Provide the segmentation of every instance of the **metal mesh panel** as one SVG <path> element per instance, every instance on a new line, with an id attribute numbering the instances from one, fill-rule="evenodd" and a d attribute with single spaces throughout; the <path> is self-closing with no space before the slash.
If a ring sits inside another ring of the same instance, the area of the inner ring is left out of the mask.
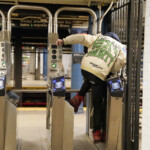
<path id="1" fill-rule="evenodd" d="M 139 113 L 140 91 L 140 85 L 141 63 L 141 58 L 142 40 L 143 40 L 142 36 L 144 31 L 143 28 L 143 21 L 142 23 L 143 17 L 143 0 L 119 0 L 116 5 L 112 10 L 111 15 L 111 31 L 117 33 L 122 43 L 127 45 L 127 72 L 126 70 L 127 75 L 126 96 L 125 101 L 124 99 L 126 109 L 125 114 L 125 138 L 124 149 L 127 150 L 138 150 L 139 136 Z"/>
<path id="2" fill-rule="evenodd" d="M 116 33 L 119 37 L 122 42 L 122 43 L 126 44 L 127 42 L 127 33 L 128 29 L 127 31 L 128 27 L 127 29 L 128 25 L 128 10 L 129 0 L 122 0 L 118 1 L 114 7 L 113 7 L 111 15 L 111 31 Z"/>

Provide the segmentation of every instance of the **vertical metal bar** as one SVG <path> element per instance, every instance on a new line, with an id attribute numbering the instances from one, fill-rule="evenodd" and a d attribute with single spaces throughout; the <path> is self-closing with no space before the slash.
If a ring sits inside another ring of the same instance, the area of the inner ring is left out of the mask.
<path id="1" fill-rule="evenodd" d="M 114 11 L 114 21 L 115 19 L 114 24 L 114 30 L 113 30 L 116 34 L 116 11 Z"/>
<path id="2" fill-rule="evenodd" d="M 6 30 L 6 19 L 4 14 L 0 9 L 0 14 L 2 18 L 1 21 L 2 19 L 2 29 L 3 31 Z"/>
<path id="3" fill-rule="evenodd" d="M 113 12 L 113 19 L 112 17 L 113 21 L 113 30 L 111 31 L 115 32 L 115 12 Z"/>
<path id="4" fill-rule="evenodd" d="M 124 23 L 124 12 L 123 11 L 124 7 L 122 8 L 121 9 L 121 18 L 122 22 L 121 20 L 122 26 L 121 27 L 122 37 L 122 41 L 124 41 L 124 29 L 123 31 L 124 27 L 123 29 Z M 125 4 L 123 2 L 123 0 L 121 0 L 121 5 Z"/>
<path id="5" fill-rule="evenodd" d="M 49 93 L 49 92 L 50 91 L 46 92 L 46 129 L 50 129 L 50 109 L 51 105 L 52 97 Z"/>
<path id="6" fill-rule="evenodd" d="M 128 30 L 129 18 L 128 19 L 129 13 L 129 5 L 127 5 L 126 10 L 126 20 L 128 20 L 128 22 L 126 22 L 126 41 L 127 43 L 127 39 L 128 37 L 127 38 L 128 34 Z M 125 1 L 127 2 L 128 0 Z"/>
<path id="7" fill-rule="evenodd" d="M 123 42 L 125 45 L 126 40 L 125 39 L 126 32 L 125 34 L 126 31 L 124 30 L 126 29 L 125 26 L 127 21 L 125 17 L 126 13 L 126 7 L 128 6 L 124 6 L 122 10 L 123 12 L 123 35 L 124 39 Z M 123 3 L 123 5 L 126 4 L 126 0 L 124 0 Z"/>
<path id="8" fill-rule="evenodd" d="M 138 13 L 139 11 L 138 16 L 138 44 L 137 59 L 137 65 L 136 72 L 137 76 L 136 83 L 136 88 L 135 103 L 135 126 L 134 139 L 135 137 L 134 142 L 135 140 L 134 146 L 134 150 L 138 150 L 139 148 L 139 111 L 140 95 L 140 76 L 141 64 L 141 60 L 142 44 L 142 25 L 143 21 L 142 23 L 143 19 L 143 0 L 139 0 L 138 9 Z"/>
<path id="9" fill-rule="evenodd" d="M 102 23 L 104 18 L 109 11 L 112 7 L 113 3 L 113 0 L 107 9 L 101 17 L 99 23 L 99 29 L 98 33 L 101 33 Z"/>
<path id="10" fill-rule="evenodd" d="M 14 74 L 15 84 L 15 88 L 18 89 L 22 88 L 22 35 L 17 35 L 16 33 L 16 39 L 14 53 L 15 53 L 14 64 L 14 71 L 15 69 Z"/>
<path id="11" fill-rule="evenodd" d="M 117 26 L 116 31 L 118 36 L 119 35 L 119 31 L 118 33 L 119 27 L 119 13 L 118 9 L 117 9 L 116 14 L 116 18 Z M 119 4 L 118 3 L 120 2 L 117 2 L 117 8 L 118 8 Z"/>
<path id="12" fill-rule="evenodd" d="M 123 8 L 118 9 L 120 10 L 119 13 L 120 26 L 120 38 L 122 42 L 122 11 L 121 13 L 122 9 Z M 122 0 L 120 0 L 120 6 L 122 6 Z"/>
<path id="13" fill-rule="evenodd" d="M 119 26 L 118 31 L 119 29 L 119 34 L 120 40 L 122 38 L 121 33 L 121 9 L 119 7 L 118 12 L 118 18 Z M 121 0 L 118 2 L 118 7 L 122 6 L 121 5 Z"/>
<path id="14" fill-rule="evenodd" d="M 132 109 L 131 110 L 132 117 L 131 115 L 132 122 L 132 126 L 131 126 L 132 128 L 131 133 L 132 131 L 131 138 L 132 136 L 132 141 L 134 141 L 134 137 L 135 123 L 135 92 L 136 88 L 135 90 L 136 86 L 135 88 L 136 78 L 136 63 L 137 51 L 136 53 L 137 46 L 136 42 L 137 38 L 136 40 L 137 36 L 137 12 L 138 14 L 137 7 L 136 0 L 135 0 L 134 7 L 134 19 L 133 17 L 134 21 L 134 26 L 133 33 L 134 31 L 133 35 L 134 33 L 133 40 L 133 44 L 132 42 L 133 48 L 133 57 L 134 55 L 133 59 L 133 63 L 134 61 L 132 68 L 133 68 L 132 71 L 133 74 L 132 79 L 133 77 L 132 83 L 133 87 L 132 88 L 132 93 L 133 95 L 131 105 Z"/>
<path id="15" fill-rule="evenodd" d="M 128 82 L 127 87 L 127 91 L 126 95 L 127 93 L 126 108 L 126 121 L 125 134 L 126 132 L 125 150 L 130 150 L 131 148 L 131 140 L 130 142 L 131 134 L 131 103 L 132 89 L 132 85 L 131 87 L 132 81 L 132 69 L 133 61 L 132 63 L 133 51 L 132 45 L 133 43 L 133 37 L 134 21 L 134 5 L 135 1 L 134 0 L 130 0 L 129 6 L 128 9 L 128 42 L 127 46 L 128 44 L 127 59 L 127 77 L 128 75 L 127 82 Z"/>
<path id="16" fill-rule="evenodd" d="M 122 42 L 124 42 L 124 10 L 123 12 L 124 8 L 125 7 L 121 8 L 121 30 L 122 34 L 121 32 L 122 36 Z M 123 0 L 121 0 L 121 5 L 125 4 L 123 2 Z"/>
<path id="17" fill-rule="evenodd" d="M 89 126 L 90 120 L 89 122 L 90 118 L 90 113 L 89 108 L 89 104 L 90 98 L 89 100 L 90 95 L 89 97 L 89 91 L 86 95 L 86 109 L 87 107 L 86 112 L 86 134 L 89 135 L 89 131 L 90 125 Z"/>
<path id="18" fill-rule="evenodd" d="M 114 26 L 113 17 L 114 12 L 111 12 L 111 31 L 114 31 L 114 27 L 112 26 Z"/>
<path id="19" fill-rule="evenodd" d="M 111 31 L 113 31 L 113 13 L 111 13 Z"/>
<path id="20" fill-rule="evenodd" d="M 122 24 L 122 28 L 123 34 L 122 32 L 123 40 L 122 42 L 125 43 L 125 7 L 126 7 L 125 5 L 122 9 L 122 22 L 123 20 Z M 122 5 L 126 4 L 124 3 L 126 2 L 122 1 Z"/>
<path id="21" fill-rule="evenodd" d="M 127 45 L 127 14 L 128 6 L 129 5 L 125 6 L 124 11 L 124 17 L 125 21 L 124 22 L 125 33 L 124 37 L 125 35 L 125 41 Z M 126 3 L 128 2 L 125 0 L 125 4 Z"/>

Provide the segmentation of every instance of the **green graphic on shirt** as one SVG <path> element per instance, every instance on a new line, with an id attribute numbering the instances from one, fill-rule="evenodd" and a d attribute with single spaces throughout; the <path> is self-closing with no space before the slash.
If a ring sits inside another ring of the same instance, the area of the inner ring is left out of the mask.
<path id="1" fill-rule="evenodd" d="M 109 40 L 102 38 L 101 39 L 97 39 L 94 44 L 92 48 L 92 51 L 89 52 L 86 56 L 86 57 L 91 56 L 93 56 L 101 59 L 105 62 L 106 62 L 108 67 L 110 67 L 111 63 L 114 62 L 115 59 L 118 54 L 118 51 L 116 45 L 115 47 L 113 42 L 112 44 Z"/>

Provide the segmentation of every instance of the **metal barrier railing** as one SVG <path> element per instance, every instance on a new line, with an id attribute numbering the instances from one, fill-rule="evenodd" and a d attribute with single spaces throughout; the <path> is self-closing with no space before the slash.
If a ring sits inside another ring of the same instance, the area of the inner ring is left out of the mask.
<path id="1" fill-rule="evenodd" d="M 58 34 L 56 33 L 58 33 L 58 14 L 63 11 L 75 11 L 82 12 L 86 12 L 90 13 L 93 18 L 93 23 L 92 34 L 96 34 L 97 32 L 97 17 L 95 13 L 92 9 L 79 7 L 61 7 L 63 8 L 59 8 L 55 13 L 54 18 L 54 33 Z"/>
<path id="2" fill-rule="evenodd" d="M 12 89 L 13 92 L 20 93 L 46 93 L 46 129 L 50 129 L 50 109 L 52 102 L 52 97 L 49 93 L 49 90 L 47 89 Z M 85 97 L 86 99 L 86 108 L 87 106 L 86 113 L 86 133 L 89 134 L 90 122 L 90 106 L 91 92 L 88 92 Z M 68 89 L 67 88 L 66 93 L 75 93 L 79 92 L 79 89 Z"/>
<path id="3" fill-rule="evenodd" d="M 47 89 L 12 89 L 13 92 L 20 93 L 46 93 L 46 128 L 49 129 L 50 127 L 50 109 L 52 102 L 52 97 L 49 93 L 49 90 Z M 68 89 L 67 88 L 66 93 L 75 93 L 79 92 L 79 89 Z"/>
<path id="4" fill-rule="evenodd" d="M 6 19 L 4 14 L 0 9 L 0 15 L 2 18 L 2 30 L 6 30 Z"/>

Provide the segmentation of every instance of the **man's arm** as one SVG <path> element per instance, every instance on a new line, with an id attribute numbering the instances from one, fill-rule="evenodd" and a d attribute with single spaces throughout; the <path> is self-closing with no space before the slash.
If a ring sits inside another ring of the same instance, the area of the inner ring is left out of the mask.
<path id="1" fill-rule="evenodd" d="M 63 45 L 72 44 L 81 44 L 87 47 L 89 47 L 93 44 L 97 37 L 98 36 L 86 34 L 75 34 L 73 35 L 67 36 L 67 37 L 62 39 L 58 39 L 56 42 L 57 46 L 59 44 Z"/>

